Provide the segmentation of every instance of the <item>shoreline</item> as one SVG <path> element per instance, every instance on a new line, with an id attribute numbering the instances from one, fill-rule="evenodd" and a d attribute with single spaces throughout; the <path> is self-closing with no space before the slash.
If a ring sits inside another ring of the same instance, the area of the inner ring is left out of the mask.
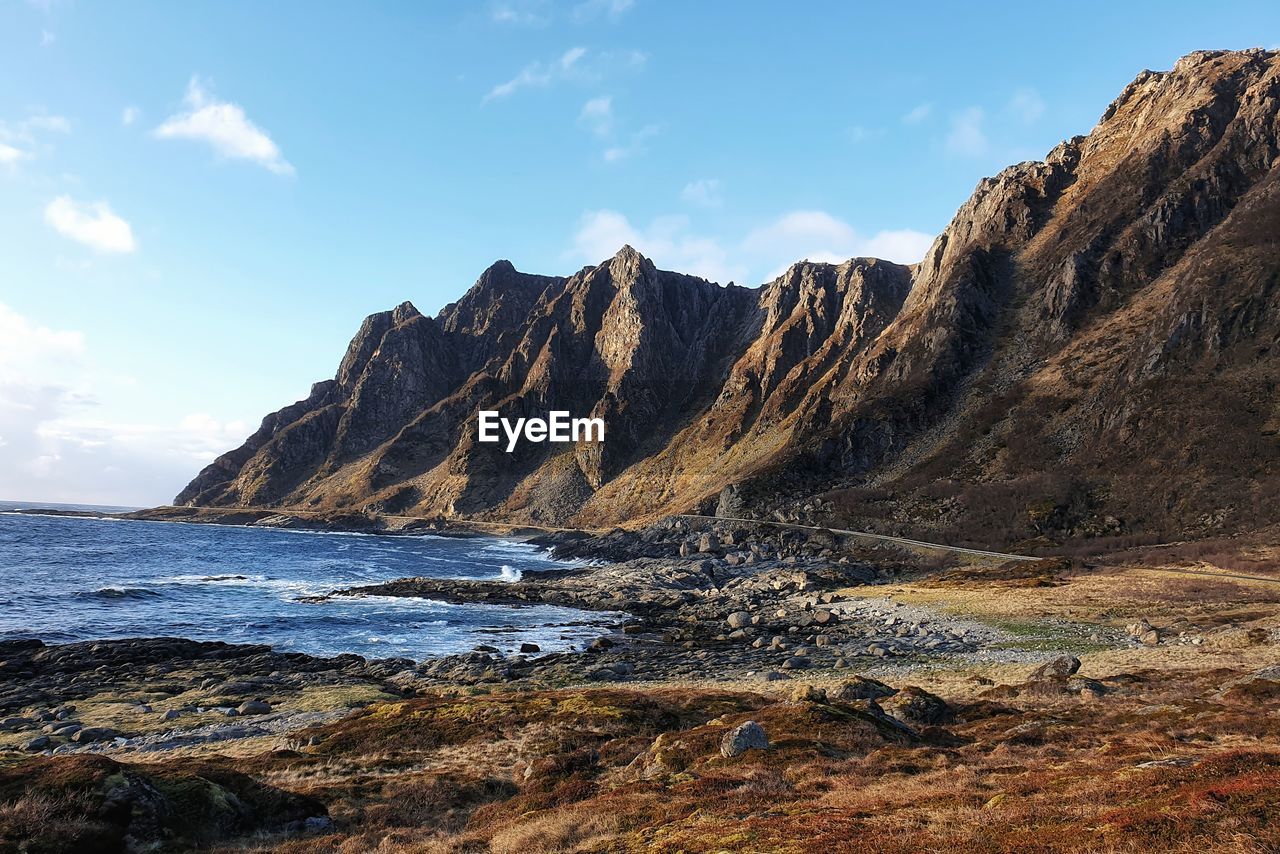
<path id="1" fill-rule="evenodd" d="M 1257 711 L 1280 696 L 1273 616 L 1258 621 L 1249 602 L 1208 626 L 1199 607 L 1202 576 L 1151 580 L 1154 598 L 1138 596 L 1126 568 L 1080 569 L 1061 562 L 939 569 L 824 535 L 724 526 L 705 530 L 675 521 L 640 531 L 540 536 L 537 545 L 592 565 L 527 572 L 516 582 L 409 578 L 333 591 L 326 597 L 389 596 L 627 611 L 620 626 L 582 651 L 502 655 L 493 647 L 423 661 L 283 653 L 261 646 L 150 638 L 52 645 L 0 641 L 0 786 L 91 793 L 146 817 L 153 808 L 177 815 L 192 801 L 213 816 L 226 802 L 252 805 L 235 838 L 296 852 L 342 842 L 373 849 L 390 834 L 427 844 L 443 833 L 463 847 L 493 814 L 540 829 L 543 819 L 577 823 L 583 815 L 623 815 L 638 828 L 672 826 L 650 812 L 655 796 L 685 819 L 690 850 L 722 850 L 728 829 L 688 823 L 708 813 L 741 824 L 745 797 L 754 799 L 745 820 L 800 836 L 787 822 L 831 822 L 830 796 L 864 798 L 855 815 L 899 815 L 913 823 L 917 803 L 954 815 L 982 814 L 1009 823 L 1008 838 L 1016 841 L 1027 818 L 1022 800 L 1051 793 L 1034 807 L 1070 818 L 1082 807 L 1072 799 L 1059 807 L 1060 792 L 1084 785 L 1086 804 L 1117 802 L 1116 781 L 1130 781 L 1152 809 L 1162 809 L 1166 791 L 1196 796 L 1206 779 L 1231 791 L 1271 790 L 1280 765 L 1271 716 Z M 1122 627 L 1157 620 L 1153 645 Z M 1258 603 L 1280 601 L 1274 585 L 1252 583 Z M 1137 600 L 1123 613 L 1100 612 L 1098 604 Z M 125 826 L 144 837 L 150 824 L 127 817 Z M 439 804 L 426 820 L 418 818 L 417 803 Z M 192 825 L 191 840 L 211 831 L 207 822 Z M 976 790 L 972 768 L 991 772 Z"/>

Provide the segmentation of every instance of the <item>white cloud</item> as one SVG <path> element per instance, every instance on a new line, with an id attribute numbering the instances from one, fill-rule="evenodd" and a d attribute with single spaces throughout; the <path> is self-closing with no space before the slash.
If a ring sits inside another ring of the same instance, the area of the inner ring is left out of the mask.
<path id="1" fill-rule="evenodd" d="M 883 128 L 868 128 L 861 125 L 857 125 L 848 130 L 848 137 L 851 142 L 858 143 L 883 136 L 885 132 Z"/>
<path id="2" fill-rule="evenodd" d="M 586 101 L 579 115 L 579 123 L 586 127 L 597 136 L 606 136 L 611 132 L 614 120 L 611 96 L 602 96 Z"/>
<path id="3" fill-rule="evenodd" d="M 573 19 L 579 23 L 587 21 L 602 15 L 611 18 L 617 18 L 634 7 L 634 0 L 585 0 L 574 7 L 572 15 Z"/>
<path id="4" fill-rule="evenodd" d="M 559 58 L 550 63 L 534 62 L 524 68 L 513 78 L 492 88 L 482 101 L 505 98 L 525 88 L 545 87 L 557 80 L 570 77 L 574 72 L 574 68 L 587 52 L 586 48 L 574 47 L 564 52 Z"/>
<path id="5" fill-rule="evenodd" d="M 933 104 L 929 102 L 925 102 L 918 105 L 911 110 L 902 117 L 903 123 L 910 125 L 916 125 L 921 123 L 927 119 L 931 114 L 933 109 Z"/>
<path id="6" fill-rule="evenodd" d="M 720 182 L 716 179 L 699 179 L 685 185 L 680 194 L 681 199 L 688 204 L 709 208 L 719 208 L 723 202 L 719 190 Z"/>
<path id="7" fill-rule="evenodd" d="M 989 150 L 989 144 L 983 129 L 984 111 L 977 107 L 971 107 L 953 116 L 950 129 L 946 141 L 946 149 L 953 154 L 968 156 L 981 156 Z"/>
<path id="8" fill-rule="evenodd" d="M 122 110 L 121 117 L 121 123 L 126 126 L 132 125 L 138 118 L 141 112 L 139 108 L 135 106 L 127 106 Z"/>
<path id="9" fill-rule="evenodd" d="M 544 26 L 552 21 L 553 13 L 548 0 L 505 0 L 505 2 L 494 2 L 489 5 L 489 16 L 492 21 L 501 25 L 524 26 Z"/>
<path id="10" fill-rule="evenodd" d="M 231 159 L 242 159 L 252 161 L 277 174 L 293 175 L 295 171 L 270 136 L 250 120 L 242 107 L 237 104 L 213 100 L 194 76 L 189 83 L 184 101 L 189 110 L 170 117 L 153 132 L 157 137 L 167 139 L 192 139 L 206 142 L 221 156 Z"/>
<path id="11" fill-rule="evenodd" d="M 21 382 L 39 372 L 60 372 L 69 364 L 78 364 L 85 351 L 85 340 L 83 334 L 77 331 L 54 330 L 34 323 L 0 302 L 0 383 Z"/>
<path id="12" fill-rule="evenodd" d="M 63 133 L 69 133 L 71 129 L 70 121 L 64 117 L 57 115 L 38 114 L 30 117 L 20 124 L 25 131 L 43 131 Z"/>
<path id="13" fill-rule="evenodd" d="M 760 259 L 770 278 L 777 277 L 796 261 L 805 260 L 829 263 L 840 263 L 853 257 L 877 257 L 897 263 L 915 263 L 922 259 L 933 240 L 932 236 L 913 230 L 883 230 L 867 238 L 849 224 L 822 210 L 799 210 L 787 213 L 770 223 L 752 230 L 742 242 L 742 250 L 750 256 Z"/>
<path id="14" fill-rule="evenodd" d="M 1035 122 L 1046 111 L 1046 105 L 1035 89 L 1023 87 L 1015 91 L 1008 104 L 1008 110 L 1024 123 L 1029 124 Z"/>
<path id="15" fill-rule="evenodd" d="M 53 44 L 56 40 L 56 35 L 52 32 L 48 30 L 42 30 L 40 44 L 41 47 L 47 47 Z"/>
<path id="16" fill-rule="evenodd" d="M 909 229 L 882 230 L 864 241 L 856 254 L 861 256 L 879 258 L 904 264 L 917 263 L 923 259 L 935 240 L 935 236 Z"/>
<path id="17" fill-rule="evenodd" d="M 151 505 L 166 502 L 202 467 L 220 453 L 240 443 L 251 430 L 243 421 L 220 421 L 205 413 L 190 414 L 174 423 L 155 425 L 109 422 L 98 415 L 102 407 L 97 393 L 125 383 L 96 374 L 84 336 L 78 331 L 52 329 L 35 323 L 0 303 L 0 472 L 4 472 L 1 499 L 135 505 Z"/>
<path id="18" fill-rule="evenodd" d="M 611 146 L 605 149 L 602 155 L 605 162 L 614 163 L 644 153 L 647 149 L 647 141 L 658 133 L 660 129 L 655 125 L 647 125 L 631 135 L 627 142 Z"/>
<path id="19" fill-rule="evenodd" d="M 585 47 L 572 47 L 550 62 L 535 61 L 526 66 L 513 78 L 495 86 L 483 97 L 482 103 L 507 98 L 524 89 L 543 88 L 563 82 L 595 83 L 614 73 L 637 70 L 643 67 L 647 60 L 647 55 L 637 50 L 598 52 L 590 53 Z"/>
<path id="20" fill-rule="evenodd" d="M 105 201 L 91 202 L 78 202 L 67 196 L 60 196 L 49 203 L 45 210 L 45 221 L 59 233 L 101 252 L 129 253 L 137 249 L 130 224 L 115 213 Z"/>
<path id="21" fill-rule="evenodd" d="M 20 160 L 31 156 L 23 151 L 15 147 L 0 142 L 0 165 L 12 165 L 16 163 Z"/>
<path id="22" fill-rule="evenodd" d="M 31 159 L 47 150 L 48 146 L 42 141 L 42 136 L 49 133 L 70 133 L 71 123 L 63 116 L 39 113 L 17 122 L 0 122 L 0 165 L 14 167 L 19 160 Z"/>
<path id="23" fill-rule="evenodd" d="M 690 234 L 690 220 L 681 214 L 655 218 L 647 228 L 635 228 L 622 213 L 610 210 L 598 210 L 584 214 L 573 237 L 573 245 L 567 254 L 574 259 L 593 264 L 611 257 L 624 245 L 630 245 L 665 268 L 700 276 L 721 283 L 741 279 L 747 272 L 745 267 L 732 263 L 725 248 L 714 239 Z"/>
<path id="24" fill-rule="evenodd" d="M 666 269 L 692 273 L 723 284 L 732 281 L 753 284 L 774 279 L 795 262 L 805 260 L 838 264 L 853 257 L 877 257 L 900 263 L 915 263 L 923 258 L 934 237 L 910 229 L 881 231 L 866 238 L 849 224 L 825 212 L 813 210 L 792 211 L 750 231 L 740 240 L 722 239 L 694 233 L 689 217 L 681 215 L 660 216 L 643 229 L 632 224 L 625 215 L 613 210 L 599 210 L 586 213 L 579 222 L 568 256 L 585 263 L 597 263 L 612 256 L 622 246 L 628 243 Z"/>

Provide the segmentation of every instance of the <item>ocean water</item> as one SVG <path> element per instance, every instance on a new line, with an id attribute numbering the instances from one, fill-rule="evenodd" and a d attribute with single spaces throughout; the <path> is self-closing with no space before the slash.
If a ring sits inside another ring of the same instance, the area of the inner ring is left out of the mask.
<path id="1" fill-rule="evenodd" d="M 459 539 L 425 536 L 385 536 L 244 528 L 231 526 L 21 515 L 3 512 L 21 502 L 0 502 L 0 639 L 39 637 L 47 643 L 129 637 L 171 636 L 238 643 L 265 643 L 281 650 L 328 656 L 351 652 L 371 658 L 402 656 L 420 659 L 467 651 L 482 642 L 511 653 L 528 640 L 548 651 L 580 648 L 615 622 L 618 616 L 551 606 L 456 605 L 421 599 L 374 597 L 306 603 L 298 599 L 347 587 L 413 576 L 515 580 L 524 572 L 564 567 L 528 544 L 493 538 Z"/>

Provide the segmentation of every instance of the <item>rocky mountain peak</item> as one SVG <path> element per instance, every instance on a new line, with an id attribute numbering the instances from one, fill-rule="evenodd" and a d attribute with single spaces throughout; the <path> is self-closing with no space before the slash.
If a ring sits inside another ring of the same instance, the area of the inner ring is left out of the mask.
<path id="1" fill-rule="evenodd" d="M 836 264 L 800 262 L 760 289 L 726 287 L 659 268 L 630 246 L 568 278 L 530 275 L 500 260 L 433 320 L 407 304 L 364 320 L 331 383 L 317 384 L 309 398 L 270 416 L 244 446 L 215 460 L 178 498 L 186 503 L 360 507 L 557 523 L 612 524 L 713 506 L 728 489 L 745 511 L 772 515 L 817 493 L 839 498 L 849 526 L 930 525 L 934 535 L 963 536 L 987 545 L 1084 532 L 1176 531 L 1196 524 L 1225 529 L 1272 520 L 1264 508 L 1278 506 L 1280 341 L 1280 53 L 1257 50 L 1193 53 L 1166 72 L 1144 72 L 1116 99 L 1090 134 L 1064 141 L 1042 160 L 1017 164 L 980 183 L 918 265 L 859 258 Z M 605 444 L 526 445 L 511 453 L 476 442 L 472 424 L 479 407 L 527 416 L 562 409 L 607 420 Z"/>

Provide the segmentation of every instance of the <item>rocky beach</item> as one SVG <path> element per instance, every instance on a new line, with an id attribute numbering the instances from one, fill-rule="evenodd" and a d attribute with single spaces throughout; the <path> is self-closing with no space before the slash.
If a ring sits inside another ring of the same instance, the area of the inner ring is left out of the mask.
<path id="1" fill-rule="evenodd" d="M 11 640 L 0 647 L 0 793 L 13 795 L 0 821 L 3 844 L 12 845 L 36 817 L 77 811 L 63 842 L 133 850 L 154 845 L 239 850 L 357 850 L 381 840 L 436 850 L 701 850 L 715 840 L 783 851 L 799 829 L 836 839 L 875 827 L 884 851 L 974 843 L 974 832 L 942 819 L 980 809 L 989 820 L 983 839 L 1036 840 L 1019 816 L 1046 813 L 1061 827 L 1088 828 L 1096 844 L 1122 849 L 1177 839 L 1240 809 L 1239 798 L 1265 801 L 1280 767 L 1271 709 L 1280 689 L 1276 636 L 1280 621 L 1280 581 L 1234 581 L 1209 567 L 1134 595 L 1142 557 L 1107 563 L 954 561 L 816 532 L 675 520 L 636 532 L 539 534 L 543 547 L 593 561 L 500 582 L 413 578 L 331 592 L 332 597 L 386 596 L 511 605 L 553 604 L 618 614 L 618 622 L 580 652 L 502 654 L 494 646 L 424 661 L 283 653 L 264 647 L 158 638 L 54 645 Z M 1133 788 L 1124 821 L 1088 810 L 1089 790 L 1069 781 L 1073 762 L 1095 762 L 1105 741 L 1104 764 Z M 842 811 L 844 824 L 817 829 L 837 801 L 869 794 L 882 792 L 875 818 Z M 1165 819 L 1165 804 L 1200 799 L 1205 788 L 1233 793 L 1213 808 Z M 1194 599 L 1209 582 L 1218 590 L 1214 609 Z M 891 795 L 893 779 L 916 794 L 911 801 Z M 670 803 L 662 813 L 644 805 L 660 793 Z M 1006 768 L 972 783 L 974 767 Z"/>

